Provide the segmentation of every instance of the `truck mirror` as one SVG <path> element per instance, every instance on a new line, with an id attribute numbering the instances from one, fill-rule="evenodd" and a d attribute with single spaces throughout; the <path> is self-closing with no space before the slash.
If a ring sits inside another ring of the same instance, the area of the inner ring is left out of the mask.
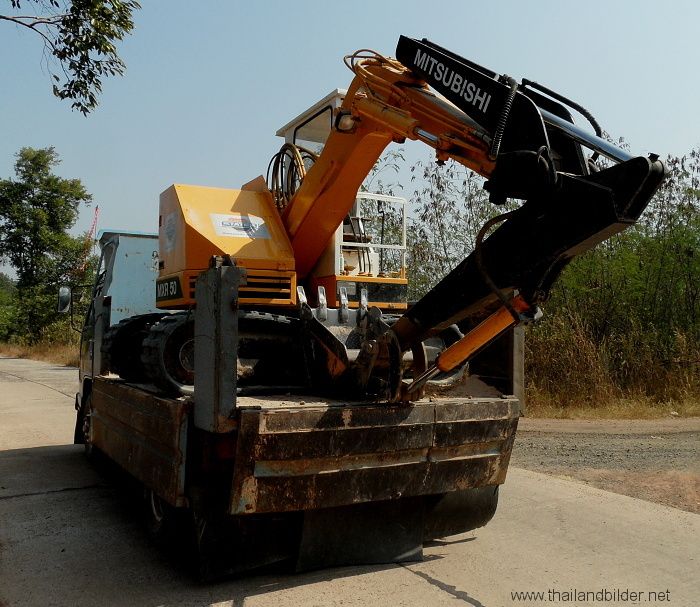
<path id="1" fill-rule="evenodd" d="M 57 311 L 60 313 L 67 313 L 71 310 L 72 294 L 70 287 L 64 286 L 60 286 L 58 293 L 58 298 Z"/>

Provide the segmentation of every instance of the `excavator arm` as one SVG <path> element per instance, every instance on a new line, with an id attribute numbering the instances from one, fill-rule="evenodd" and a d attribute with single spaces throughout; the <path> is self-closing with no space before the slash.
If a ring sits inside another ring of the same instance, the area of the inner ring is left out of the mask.
<path id="1" fill-rule="evenodd" d="M 434 44 L 401 37 L 396 55 L 415 72 L 493 134 L 489 156 L 497 162 L 485 187 L 490 192 L 492 202 L 499 203 L 510 197 L 524 199 L 522 206 L 495 219 L 483 228 L 474 251 L 416 304 L 392 328 L 402 351 L 458 322 L 475 328 L 458 343 L 414 384 L 414 390 L 430 375 L 462 362 L 514 324 L 534 314 L 537 305 L 545 300 L 564 267 L 574 258 L 636 222 L 664 177 L 664 166 L 655 155 L 637 158 L 602 139 L 600 126 L 583 107 L 527 79 L 518 84 L 509 76 L 499 76 Z M 581 112 L 590 121 L 597 134 L 591 134 L 576 126 L 566 106 Z M 609 165 L 600 169 L 595 161 L 602 154 Z M 486 230 L 500 223 L 486 240 L 482 240 Z M 592 151 L 591 158 L 584 157 L 584 147 Z"/>
<path id="2" fill-rule="evenodd" d="M 532 81 L 501 76 L 428 41 L 400 37 L 396 60 L 362 50 L 345 59 L 355 75 L 323 151 L 282 213 L 283 221 L 292 241 L 299 277 L 307 276 L 352 205 L 360 185 L 387 145 L 392 141 L 419 140 L 435 149 L 438 161 L 452 159 L 487 178 L 485 186 L 494 204 L 501 204 L 510 198 L 524 201 L 517 209 L 501 215 L 483 227 L 474 251 L 392 325 L 366 332 L 364 347 L 352 366 L 336 365 L 362 389 L 366 389 L 372 377 L 380 374 L 385 391 L 380 395 L 394 401 L 409 398 L 429 377 L 457 366 L 518 322 L 533 318 L 563 269 L 572 259 L 636 222 L 664 177 L 664 167 L 656 156 L 635 157 L 604 140 L 596 120 L 581 106 Z M 419 357 L 420 343 L 455 324 L 467 328 L 465 337 L 442 353 L 431 368 L 420 367 L 411 385 L 402 381 L 397 361 L 409 350 Z M 595 135 L 575 125 L 570 112 L 572 108 L 590 120 Z"/>
<path id="3" fill-rule="evenodd" d="M 362 183 L 385 149 L 392 141 L 419 140 L 435 148 L 440 160 L 453 159 L 485 176 L 489 176 L 495 165 L 487 156 L 489 134 L 465 114 L 430 91 L 426 84 L 400 63 L 368 51 L 359 51 L 345 60 L 356 75 L 335 118 L 335 124 L 320 155 L 283 211 L 282 218 L 291 240 L 295 258 L 297 275 L 302 279 L 312 270 L 328 242 L 351 208 Z"/>

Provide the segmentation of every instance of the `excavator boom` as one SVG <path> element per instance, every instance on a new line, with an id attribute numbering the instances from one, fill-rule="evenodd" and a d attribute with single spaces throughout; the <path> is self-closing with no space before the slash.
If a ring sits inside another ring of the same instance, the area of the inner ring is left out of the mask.
<path id="1" fill-rule="evenodd" d="M 285 208 L 282 216 L 294 250 L 297 275 L 302 279 L 313 269 L 330 238 L 346 216 L 362 183 L 386 147 L 393 141 L 420 140 L 435 148 L 441 160 L 452 158 L 483 175 L 489 175 L 495 164 L 487 157 L 487 132 L 457 108 L 432 94 L 425 83 L 397 61 L 360 51 L 345 60 L 356 75 L 335 118 L 335 125 L 326 142 L 322 152 Z"/>

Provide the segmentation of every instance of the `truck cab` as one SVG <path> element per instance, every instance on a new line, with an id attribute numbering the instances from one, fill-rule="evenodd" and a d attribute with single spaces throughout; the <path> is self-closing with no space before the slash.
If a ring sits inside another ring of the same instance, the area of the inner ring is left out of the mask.
<path id="1" fill-rule="evenodd" d="M 108 371 L 103 359 L 102 346 L 104 336 L 110 328 L 125 319 L 133 316 L 158 312 L 154 299 L 155 285 L 158 272 L 158 235 L 154 234 L 126 231 L 103 230 L 98 236 L 100 255 L 95 282 L 92 286 L 88 308 L 81 332 L 80 349 L 79 384 L 76 402 L 78 417 L 75 436 L 76 440 L 82 442 L 83 413 L 85 402 L 91 392 L 94 378 Z"/>

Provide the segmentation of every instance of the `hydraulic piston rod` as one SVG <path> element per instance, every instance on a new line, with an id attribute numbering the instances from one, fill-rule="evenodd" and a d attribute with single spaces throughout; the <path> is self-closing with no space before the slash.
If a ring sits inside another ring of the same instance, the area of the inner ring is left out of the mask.
<path id="1" fill-rule="evenodd" d="M 434 365 L 417 377 L 408 388 L 409 393 L 414 392 L 439 373 L 451 371 L 467 360 L 479 350 L 490 343 L 517 322 L 510 310 L 503 306 L 494 312 L 458 341 L 442 351 L 436 360 Z M 516 312 L 521 313 L 528 311 L 530 307 L 524 299 L 518 296 L 513 299 L 511 303 Z"/>

